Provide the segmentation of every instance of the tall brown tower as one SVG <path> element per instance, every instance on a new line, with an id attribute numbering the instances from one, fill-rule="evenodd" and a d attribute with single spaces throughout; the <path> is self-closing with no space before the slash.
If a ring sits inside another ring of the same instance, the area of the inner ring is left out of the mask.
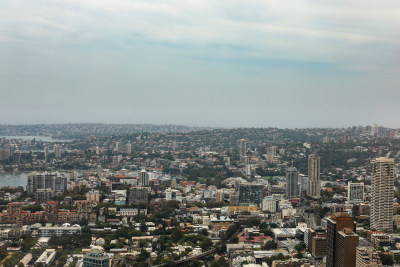
<path id="1" fill-rule="evenodd" d="M 346 213 L 335 213 L 327 220 L 327 248 L 326 267 L 346 267 L 342 265 L 338 265 L 337 261 L 338 255 L 337 257 L 338 245 L 338 232 L 343 230 L 345 228 L 349 229 L 354 232 L 356 227 L 352 216 Z"/>
<path id="2" fill-rule="evenodd" d="M 354 233 L 351 229 L 345 228 L 337 233 L 337 244 L 336 249 L 337 247 L 336 256 L 336 266 L 351 267 L 356 267 L 356 249 L 358 245 L 359 238 L 357 234 Z"/>

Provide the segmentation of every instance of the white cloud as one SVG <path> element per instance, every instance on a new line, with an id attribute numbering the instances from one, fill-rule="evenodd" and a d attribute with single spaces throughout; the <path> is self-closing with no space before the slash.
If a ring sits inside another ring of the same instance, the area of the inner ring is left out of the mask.
<path id="1" fill-rule="evenodd" d="M 400 57 L 381 50 L 394 51 L 400 46 L 400 1 L 374 1 L 370 0 L 358 1 L 332 0 L 328 1 L 306 0 L 289 1 L 233 0 L 112 0 L 41 0 L 37 1 L 23 0 L 13 0 L 0 5 L 0 46 L 23 46 L 25 50 L 39 46 L 96 45 L 96 42 L 105 42 L 119 46 L 126 46 L 125 39 L 194 47 L 212 45 L 224 45 L 242 47 L 248 52 L 244 55 L 253 58 L 280 59 L 284 60 L 326 62 L 336 64 L 342 68 L 373 69 L 375 65 L 389 65 Z"/>

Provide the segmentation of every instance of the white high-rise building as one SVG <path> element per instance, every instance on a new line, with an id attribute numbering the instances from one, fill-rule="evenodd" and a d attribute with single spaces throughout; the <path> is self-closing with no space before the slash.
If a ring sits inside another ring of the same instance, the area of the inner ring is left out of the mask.
<path id="1" fill-rule="evenodd" d="M 115 145 L 115 150 L 116 152 L 121 153 L 123 152 L 123 143 L 119 141 L 117 141 Z"/>
<path id="2" fill-rule="evenodd" d="M 349 182 L 348 184 L 348 188 L 347 201 L 350 203 L 360 203 L 364 201 L 364 183 L 355 183 Z"/>
<path id="3" fill-rule="evenodd" d="M 46 145 L 46 147 L 44 147 L 44 155 L 45 161 L 47 161 L 49 154 L 49 149 Z"/>
<path id="4" fill-rule="evenodd" d="M 307 195 L 313 198 L 320 198 L 320 157 L 314 154 L 315 155 L 310 155 L 308 159 L 308 180 L 307 191 Z"/>
<path id="5" fill-rule="evenodd" d="M 57 159 L 61 158 L 61 146 L 59 144 L 55 144 L 53 148 L 53 153 L 54 151 L 55 156 Z"/>
<path id="6" fill-rule="evenodd" d="M 371 184 L 372 188 L 371 195 L 371 229 L 380 230 L 378 231 L 389 230 L 393 230 L 393 212 L 394 182 L 394 160 L 386 157 L 379 157 L 372 161 L 373 166 Z"/>
<path id="7" fill-rule="evenodd" d="M 127 154 L 131 154 L 132 152 L 132 144 L 133 143 L 129 142 L 125 145 L 125 153 Z"/>
<path id="8" fill-rule="evenodd" d="M 245 162 L 246 161 L 247 153 L 246 144 L 246 140 L 244 139 L 240 139 L 239 142 L 239 154 L 240 160 L 241 162 Z"/>

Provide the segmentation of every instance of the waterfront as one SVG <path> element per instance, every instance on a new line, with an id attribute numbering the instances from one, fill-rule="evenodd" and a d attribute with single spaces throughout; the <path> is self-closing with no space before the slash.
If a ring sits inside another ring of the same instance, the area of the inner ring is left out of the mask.
<path id="1" fill-rule="evenodd" d="M 23 186 L 25 187 L 26 186 L 28 173 L 0 173 L 0 187 L 10 186 L 11 187 Z"/>
<path id="2" fill-rule="evenodd" d="M 3 138 L 11 140 L 22 140 L 26 141 L 29 140 L 33 140 L 45 142 L 71 142 L 71 140 L 57 139 L 47 136 L 0 136 L 0 139 Z"/>

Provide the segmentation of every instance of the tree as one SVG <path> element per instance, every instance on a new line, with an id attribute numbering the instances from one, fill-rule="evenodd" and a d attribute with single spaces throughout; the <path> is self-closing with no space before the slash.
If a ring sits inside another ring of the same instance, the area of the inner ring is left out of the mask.
<path id="1" fill-rule="evenodd" d="M 171 236 L 171 240 L 175 243 L 177 243 L 183 236 L 182 232 L 181 231 L 179 228 L 175 228 L 172 233 Z"/>
<path id="2" fill-rule="evenodd" d="M 272 240 L 270 240 L 266 242 L 264 246 L 264 249 L 269 250 L 276 249 L 278 244 L 274 241 Z"/>
<path id="3" fill-rule="evenodd" d="M 393 265 L 394 262 L 392 256 L 389 254 L 383 253 L 379 253 L 380 258 L 382 262 L 382 263 L 384 266 L 389 265 L 389 266 Z"/>
<path id="4" fill-rule="evenodd" d="M 301 244 L 297 244 L 294 248 L 299 252 L 303 251 L 304 249 L 303 245 Z"/>
<path id="5" fill-rule="evenodd" d="M 208 250 L 213 246 L 213 242 L 210 240 L 212 239 L 206 238 L 204 240 L 200 242 L 200 247 L 204 250 Z"/>
<path id="6" fill-rule="evenodd" d="M 236 236 L 232 236 L 234 237 L 230 237 L 232 238 L 228 241 L 231 243 L 238 243 L 239 242 L 239 238 Z"/>

